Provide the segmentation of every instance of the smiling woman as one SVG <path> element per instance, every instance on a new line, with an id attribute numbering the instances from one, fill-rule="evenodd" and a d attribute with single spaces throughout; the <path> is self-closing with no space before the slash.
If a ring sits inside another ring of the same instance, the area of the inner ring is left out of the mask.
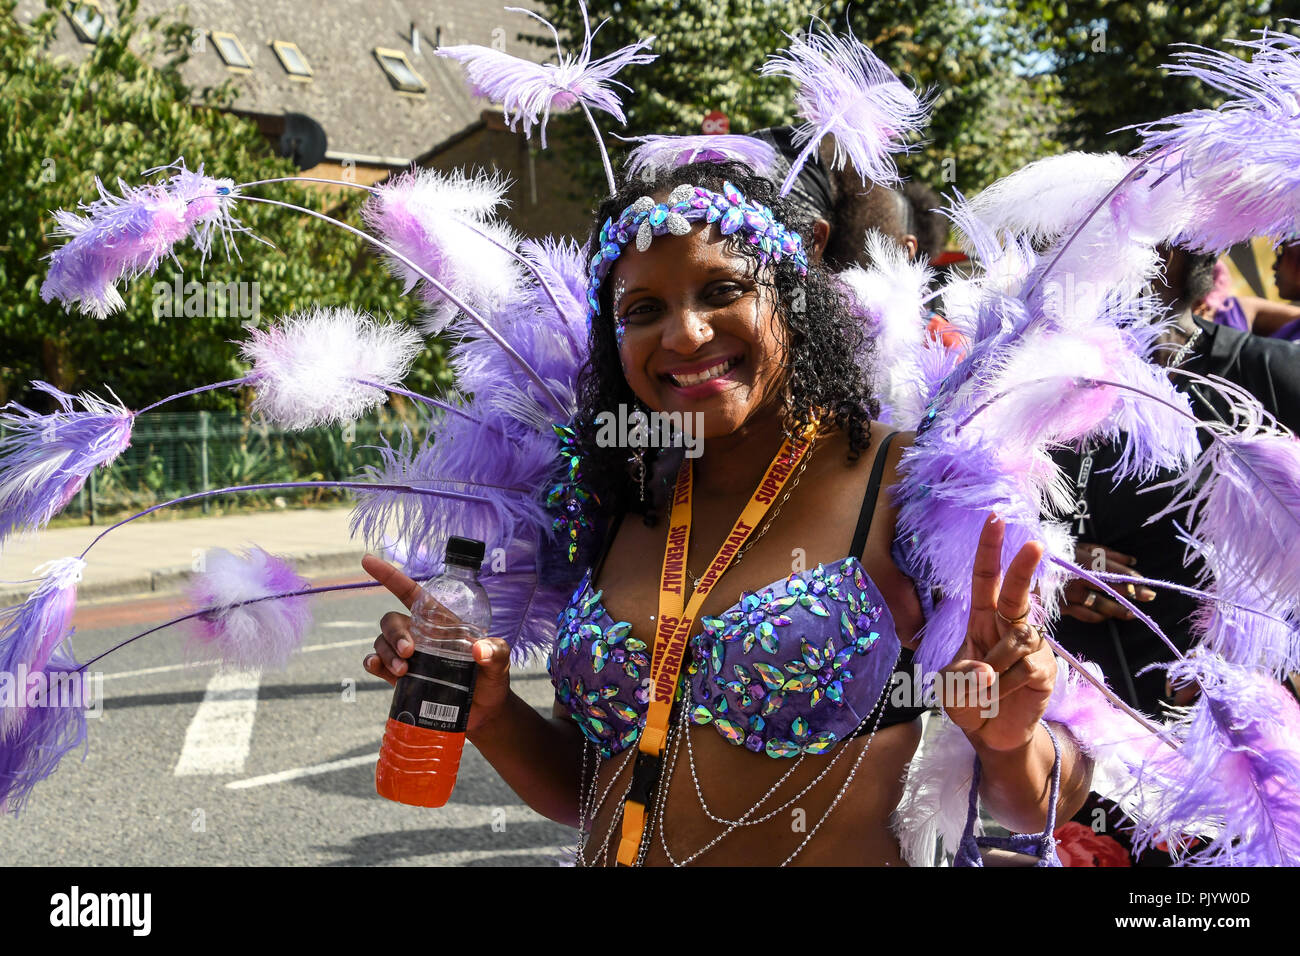
<path id="1" fill-rule="evenodd" d="M 600 208 L 591 244 L 589 359 L 580 375 L 575 440 L 603 541 L 564 611 L 548 664 L 556 691 L 555 716 L 546 722 L 509 691 L 508 648 L 479 642 L 480 677 L 467 735 L 533 809 L 582 830 L 580 861 L 586 864 L 903 864 L 899 841 L 889 824 L 902 796 L 904 772 L 919 743 L 923 701 L 888 692 L 908 671 L 924 618 L 922 601 L 896 546 L 896 507 L 879 489 L 897 483 L 899 459 L 912 440 L 872 421 L 877 409 L 865 372 L 870 346 L 831 275 L 803 255 L 801 235 L 810 229 L 767 181 L 738 164 L 696 163 L 628 183 Z M 1050 833 L 1057 809 L 1072 814 L 1086 793 L 1089 770 L 1067 733 L 1041 721 L 1057 678 L 1052 652 L 1028 621 L 1031 577 L 1043 550 L 1033 541 L 1021 548 L 1000 578 L 1003 525 L 989 521 L 975 560 L 971 624 L 940 685 L 970 692 L 945 694 L 945 711 L 981 757 L 984 799 L 1009 829 L 1047 832 L 1031 850 L 1053 861 Z M 630 404 L 640 412 L 703 422 L 701 456 L 684 458 L 663 448 L 610 446 L 607 430 L 585 427 Z M 405 615 L 389 615 L 368 668 L 389 679 L 402 672 L 410 638 Z M 406 587 L 398 572 L 375 561 L 367 568 L 397 593 Z"/>
<path id="2" fill-rule="evenodd" d="M 869 448 L 868 424 L 879 409 L 865 371 L 871 347 L 827 272 L 814 265 L 804 275 L 792 257 L 763 265 L 763 251 L 744 229 L 725 234 L 708 221 L 695 223 L 687 235 L 658 237 L 643 253 L 630 246 L 614 263 L 600 290 L 600 319 L 590 329 L 590 359 L 581 382 L 581 421 L 626 402 L 657 410 L 703 413 L 706 440 L 763 427 L 775 433 L 800 431 L 819 414 L 825 426 L 844 429 L 854 458 Z M 751 202 L 768 207 L 775 219 L 797 235 L 810 235 L 812 225 L 790 201 L 778 198 L 772 184 L 742 165 L 701 162 L 672 169 L 647 182 L 639 176 L 597 210 L 597 223 L 616 218 L 643 194 L 663 202 L 673 190 L 688 183 L 720 194 L 728 181 Z M 579 444 L 590 463 L 589 480 L 597 496 L 615 512 L 624 508 L 645 511 L 625 466 L 629 450 L 597 445 L 593 436 L 579 434 Z M 653 470 L 656 456 L 648 450 L 645 464 Z M 661 475 L 660 494 L 672 475 Z"/>

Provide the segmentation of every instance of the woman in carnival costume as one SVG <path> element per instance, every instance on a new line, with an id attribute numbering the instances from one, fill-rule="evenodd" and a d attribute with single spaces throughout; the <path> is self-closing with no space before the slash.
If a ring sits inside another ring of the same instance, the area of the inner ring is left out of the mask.
<path id="1" fill-rule="evenodd" d="M 960 354 L 924 338 L 928 270 L 882 248 L 834 282 L 804 251 L 809 220 L 782 198 L 825 137 L 873 183 L 897 181 L 891 157 L 924 122 L 925 104 L 855 40 L 807 33 L 764 67 L 797 81 L 806 150 L 772 189 L 772 153 L 744 137 L 661 137 L 640 146 L 621 189 L 605 157 L 610 193 L 588 246 L 521 240 L 492 216 L 503 186 L 494 179 L 417 171 L 370 190 L 366 234 L 433 309 L 425 325 L 459 336 L 453 359 L 465 401 L 448 405 L 399 387 L 420 340 L 411 330 L 335 309 L 288 317 L 244 344 L 248 375 L 203 388 L 252 386 L 256 411 L 293 427 L 353 419 L 396 390 L 432 409 L 426 440 L 405 439 L 358 479 L 354 527 L 375 545 L 396 526 L 405 570 L 370 557 L 365 568 L 411 607 L 439 536 L 467 534 L 503 551 L 505 569 L 484 574 L 493 606 L 492 636 L 475 647 L 481 671 L 468 735 L 515 790 L 541 813 L 581 828 L 581 863 L 931 863 L 940 847 L 964 865 L 981 863 L 977 799 L 1014 832 L 1004 845 L 1054 865 L 1053 823 L 1093 788 L 1107 790 L 1131 816 L 1137 846 L 1163 841 L 1186 863 L 1276 864 L 1300 862 L 1300 712 L 1270 676 L 1295 667 L 1300 576 L 1300 445 L 1235 394 L 1236 428 L 1212 430 L 1204 452 L 1186 402 L 1148 358 L 1161 320 L 1134 280 L 1148 276 L 1161 240 L 1214 249 L 1245 235 L 1292 233 L 1300 213 L 1282 156 L 1300 137 L 1293 104 L 1300 82 L 1296 40 L 1270 31 L 1251 43 L 1250 63 L 1210 52 L 1187 54 L 1179 67 L 1235 96 L 1226 109 L 1174 117 L 1145 131 L 1148 150 L 1108 180 L 1056 182 L 1043 195 L 1051 237 L 1001 231 L 959 201 L 950 212 L 983 269 L 943 287 L 946 314 L 968 342 Z M 1051 643 L 1050 620 L 1063 581 L 1076 574 L 1123 603 L 1106 577 L 1075 566 L 1067 527 L 1047 518 L 1073 505 L 1047 451 L 1095 436 L 1124 437 L 1117 475 L 1178 468 L 1191 545 L 1204 559 L 1202 643 L 1169 666 L 1171 680 L 1200 687 L 1197 703 L 1165 724 L 1126 708 L 1090 669 Z M 231 210 L 253 190 L 181 167 L 164 184 L 129 188 L 58 219 L 70 242 L 55 253 L 45 293 L 96 315 L 120 306 L 115 281 L 149 271 L 187 236 L 207 255 L 214 235 L 239 231 Z M 4 533 L 38 528 L 128 443 L 134 411 L 56 392 L 61 412 L 7 414 L 0 481 Z M 283 663 L 308 626 L 307 587 L 279 559 L 260 551 L 212 560 L 193 586 L 192 647 L 235 666 Z M 469 83 L 531 129 L 554 107 L 623 114 L 608 82 L 623 66 L 648 60 L 648 39 L 593 62 L 588 33 L 580 52 L 540 66 L 479 46 L 439 50 L 465 63 Z M 4 613 L 0 661 L 55 673 L 81 670 L 65 643 L 82 555 L 50 566 L 27 602 Z M 15 709 L 0 723 L 0 785 L 14 810 L 86 732 L 76 708 Z M 509 692 L 508 663 L 545 651 L 558 697 L 551 721 Z M 704 454 L 664 450 L 663 429 L 632 428 L 632 447 L 610 447 L 607 418 L 621 412 L 669 413 Z M 392 681 L 410 652 L 405 615 L 387 615 L 366 670 Z M 918 757 L 916 717 L 927 689 L 943 702 L 944 728 Z M 1086 278 L 1095 294 L 1075 295 L 1062 277 Z"/>

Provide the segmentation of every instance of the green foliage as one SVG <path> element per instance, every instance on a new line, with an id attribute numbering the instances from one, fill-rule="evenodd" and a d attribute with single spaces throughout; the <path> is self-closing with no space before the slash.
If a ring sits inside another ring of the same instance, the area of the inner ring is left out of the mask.
<path id="1" fill-rule="evenodd" d="M 630 67 L 621 78 L 634 89 L 623 97 L 629 124 L 619 135 L 699 134 L 704 114 L 717 108 L 729 116 L 733 134 L 796 121 L 793 84 L 781 77 L 761 77 L 758 72 L 768 55 L 789 43 L 783 34 L 806 30 L 815 14 L 841 34 L 847 26 L 897 73 L 936 95 L 927 143 L 899 162 L 904 172 L 939 187 L 955 185 L 968 193 L 1044 154 L 1060 151 L 1054 138 L 1056 85 L 1051 78 L 1026 75 L 1025 58 L 1006 12 L 974 0 L 875 0 L 866 3 L 750 0 L 638 0 L 634 3 L 592 4 L 593 25 L 606 15 L 613 17 L 595 36 L 592 56 L 601 56 L 649 34 L 657 37 L 652 50 L 660 55 L 651 65 Z M 586 200 L 604 190 L 601 170 L 584 117 L 578 112 L 553 117 L 548 136 L 580 172 Z M 577 4 L 571 0 L 550 0 L 539 5 L 542 13 L 568 38 L 566 48 L 576 48 L 583 31 Z M 606 135 L 615 161 L 626 152 L 614 137 Z M 610 117 L 597 114 L 607 133 Z"/>
<path id="2" fill-rule="evenodd" d="M 1177 43 L 1189 42 L 1231 51 L 1223 39 L 1251 39 L 1251 33 L 1286 14 L 1282 0 L 1219 0 L 1213 3 L 1157 0 L 1025 0 L 1019 4 L 1028 41 L 1046 52 L 1042 66 L 1057 76 L 1066 108 L 1062 137 L 1071 149 L 1131 151 L 1139 142 L 1134 133 L 1120 128 L 1192 109 L 1217 106 L 1223 97 L 1194 80 L 1166 76 L 1159 67 L 1170 62 Z"/>
<path id="3" fill-rule="evenodd" d="M 48 256 L 62 240 L 49 238 L 54 223 L 48 211 L 94 198 L 96 176 L 112 189 L 119 178 L 136 185 L 143 170 L 184 158 L 189 166 L 242 182 L 295 174 L 293 162 L 276 156 L 254 124 L 217 108 L 234 102 L 232 85 L 191 91 L 180 74 L 193 32 L 183 19 L 137 21 L 135 0 L 121 2 L 114 27 L 77 63 L 48 55 L 62 4 L 55 0 L 28 26 L 16 21 L 14 0 L 0 0 L 0 70 L 5 78 L 0 110 L 6 176 L 0 191 L 0 218 L 6 226 L 0 261 L 0 401 L 28 399 L 30 379 L 43 379 L 67 390 L 112 388 L 129 407 L 138 407 L 178 390 L 242 374 L 236 347 L 252 317 L 204 310 L 198 315 L 159 315 L 155 284 L 172 285 L 178 267 L 170 261 L 122 291 L 127 307 L 102 322 L 39 299 Z M 315 304 L 346 305 L 382 316 L 413 320 L 415 307 L 363 241 L 301 213 L 245 202 L 236 215 L 253 233 L 274 243 L 274 247 L 238 236 L 238 254 L 226 261 L 219 242 L 213 258 L 201 271 L 198 254 L 187 245 L 177 250 L 183 284 L 192 280 L 242 283 L 249 303 L 255 282 L 261 322 Z M 292 184 L 278 184 L 256 192 L 356 223 L 362 194 L 333 196 Z M 432 342 L 407 384 L 433 394 L 451 382 L 441 343 Z M 232 411 L 242 397 L 224 389 L 196 397 L 185 407 Z M 30 405 L 45 408 L 43 397 L 34 394 Z"/>

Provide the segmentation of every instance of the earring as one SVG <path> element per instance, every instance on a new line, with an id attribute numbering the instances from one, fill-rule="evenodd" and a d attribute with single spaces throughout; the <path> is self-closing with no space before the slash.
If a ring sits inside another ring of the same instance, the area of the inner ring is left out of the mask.
<path id="1" fill-rule="evenodd" d="M 646 501 L 646 481 L 645 448 L 637 448 L 632 457 L 633 462 L 637 475 L 637 479 L 639 486 L 639 496 L 641 504 L 644 505 Z"/>

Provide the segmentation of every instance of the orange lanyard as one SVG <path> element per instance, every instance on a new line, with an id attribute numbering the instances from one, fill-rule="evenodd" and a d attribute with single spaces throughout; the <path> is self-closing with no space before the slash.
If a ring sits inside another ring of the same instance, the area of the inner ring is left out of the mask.
<path id="1" fill-rule="evenodd" d="M 693 469 L 689 459 L 678 472 L 662 569 L 655 640 L 651 664 L 651 690 L 645 726 L 639 740 L 633 779 L 625 804 L 617 862 L 631 866 L 637 858 L 644 833 L 649 790 L 658 774 L 659 759 L 666 741 L 672 703 L 692 627 L 707 596 L 782 491 L 809 448 L 818 425 L 814 422 L 797 438 L 787 437 L 699 582 L 688 603 L 684 601 L 686 556 L 688 551 L 692 518 Z"/>

